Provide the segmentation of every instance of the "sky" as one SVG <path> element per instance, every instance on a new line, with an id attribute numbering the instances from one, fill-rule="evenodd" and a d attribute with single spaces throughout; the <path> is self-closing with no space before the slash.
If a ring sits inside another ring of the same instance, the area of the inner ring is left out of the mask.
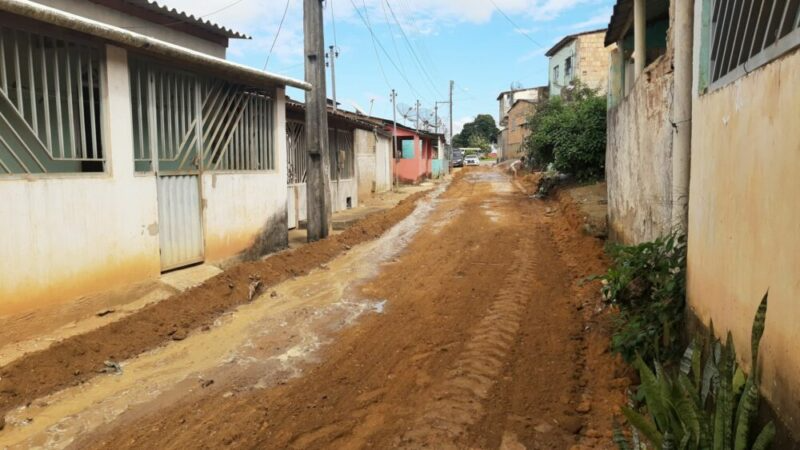
<path id="1" fill-rule="evenodd" d="M 478 114 L 498 114 L 497 95 L 513 86 L 532 87 L 547 84 L 547 60 L 544 53 L 565 35 L 607 27 L 614 0 L 326 0 L 324 6 L 325 46 L 335 45 L 340 53 L 335 63 L 337 100 L 343 109 L 360 111 L 385 118 L 392 118 L 391 89 L 396 89 L 398 106 L 407 112 L 419 99 L 424 113 L 433 111 L 435 102 L 448 101 L 450 79 L 454 81 L 453 119 L 455 132 Z M 231 40 L 227 59 L 271 72 L 303 80 L 303 45 L 302 0 L 287 0 L 271 0 L 159 0 L 164 4 L 250 35 L 250 40 Z M 441 118 L 447 125 L 449 112 L 447 104 L 439 104 Z M 290 88 L 286 94 L 295 99 L 303 100 L 303 92 Z M 329 98 L 332 94 L 329 70 L 327 86 Z"/>

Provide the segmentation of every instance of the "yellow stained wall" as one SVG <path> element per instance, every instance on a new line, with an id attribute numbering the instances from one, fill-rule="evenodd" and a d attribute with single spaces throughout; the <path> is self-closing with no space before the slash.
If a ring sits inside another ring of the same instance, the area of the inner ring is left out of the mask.
<path id="1" fill-rule="evenodd" d="M 711 319 L 719 335 L 724 336 L 728 329 L 733 333 L 738 353 L 748 371 L 750 367 L 749 341 L 752 319 L 762 295 L 769 289 L 770 294 L 766 330 L 760 351 L 763 372 L 762 391 L 790 430 L 800 430 L 800 260 L 800 98 L 800 51 L 797 50 L 720 89 L 694 99 L 688 240 L 688 296 L 691 309 L 707 325 Z"/>

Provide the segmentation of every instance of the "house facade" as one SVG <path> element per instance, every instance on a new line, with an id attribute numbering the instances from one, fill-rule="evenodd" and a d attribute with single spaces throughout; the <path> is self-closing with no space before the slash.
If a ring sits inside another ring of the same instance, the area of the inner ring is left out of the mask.
<path id="1" fill-rule="evenodd" d="M 618 0 L 605 42 L 617 47 L 610 75 L 607 169 L 610 223 L 616 238 L 624 242 L 640 242 L 675 229 L 688 233 L 687 296 L 691 316 L 697 324 L 708 325 L 711 321 L 720 336 L 731 331 L 742 367 L 751 372 L 750 328 L 758 303 L 769 289 L 769 309 L 766 329 L 760 350 L 762 393 L 779 418 L 785 435 L 796 442 L 800 437 L 800 383 L 794 375 L 800 367 L 800 355 L 795 351 L 800 340 L 800 320 L 798 272 L 800 265 L 800 208 L 796 208 L 793 194 L 800 189 L 800 180 L 793 171 L 800 166 L 800 131 L 797 126 L 800 109 L 800 10 L 798 2 L 754 1 L 751 8 L 740 8 L 742 3 L 718 2 L 714 11 L 710 1 L 668 2 Z"/>
<path id="2" fill-rule="evenodd" d="M 330 160 L 329 174 L 330 178 L 331 210 L 334 212 L 357 207 L 360 199 L 378 192 L 384 192 L 392 188 L 392 167 L 391 138 L 383 128 L 383 123 L 371 118 L 328 107 L 328 116 Z M 287 144 L 288 228 L 295 228 L 307 218 L 306 177 L 308 152 L 305 143 L 305 105 L 295 101 L 287 101 L 286 144 Z"/>
<path id="3" fill-rule="evenodd" d="M 521 145 L 529 132 L 524 126 L 528 115 L 534 111 L 537 103 L 549 97 L 548 86 L 539 87 L 508 91 L 500 93 L 497 99 L 499 103 L 498 161 L 517 158 L 522 154 Z"/>
<path id="4" fill-rule="evenodd" d="M 245 36 L 145 1 L 53 1 L 37 3 L 26 1 L 3 3 L 0 24 L 0 194 L 0 232 L 10 238 L 0 241 L 0 311 L 7 312 L 66 300 L 111 287 L 158 277 L 161 272 L 201 262 L 255 257 L 286 245 L 286 155 L 285 86 L 309 89 L 307 84 L 222 60 L 228 40 Z M 180 24 L 166 28 L 161 23 Z"/>
<path id="5" fill-rule="evenodd" d="M 397 182 L 415 184 L 434 176 L 434 167 L 438 176 L 444 173 L 444 166 L 447 165 L 444 153 L 438 150 L 444 150 L 443 139 L 442 135 L 432 133 L 416 129 L 399 124 L 395 127 L 392 123 L 387 121 L 384 126 L 385 130 L 395 136 L 396 143 L 394 165 L 394 172 Z"/>
<path id="6" fill-rule="evenodd" d="M 605 29 L 602 29 L 567 35 L 547 51 L 545 55 L 549 58 L 549 96 L 559 96 L 562 89 L 569 86 L 574 80 L 579 79 L 585 84 L 601 93 L 605 93 L 607 89 L 609 58 L 609 51 L 604 44 Z"/>

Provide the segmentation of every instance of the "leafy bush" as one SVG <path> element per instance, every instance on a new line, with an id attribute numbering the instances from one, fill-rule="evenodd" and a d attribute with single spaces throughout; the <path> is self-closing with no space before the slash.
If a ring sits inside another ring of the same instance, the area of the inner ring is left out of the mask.
<path id="1" fill-rule="evenodd" d="M 686 252 L 685 238 L 678 234 L 671 234 L 663 238 L 633 246 L 615 246 L 609 249 L 614 262 L 602 279 L 603 285 L 601 292 L 605 300 L 619 308 L 619 314 L 615 319 L 615 328 L 612 337 L 611 350 L 622 355 L 626 361 L 633 362 L 638 354 L 646 362 L 675 359 L 680 355 L 679 334 L 683 324 L 685 300 Z"/>
<path id="2" fill-rule="evenodd" d="M 629 443 L 617 426 L 613 436 L 620 449 L 643 449 L 639 440 L 639 433 L 656 448 L 665 449 L 763 450 L 769 447 L 775 435 L 775 425 L 770 421 L 757 436 L 750 432 L 758 408 L 759 388 L 758 347 L 764 331 L 767 307 L 767 294 L 758 308 L 754 319 L 751 336 L 752 372 L 748 378 L 737 365 L 735 349 L 730 332 L 724 349 L 719 340 L 713 337 L 713 326 L 709 337 L 702 343 L 697 339 L 686 349 L 677 375 L 670 375 L 659 363 L 655 362 L 655 372 L 639 357 L 636 362 L 641 381 L 638 391 L 645 403 L 644 414 L 631 407 L 624 407 L 623 412 L 632 427 L 633 441 Z M 701 361 L 705 353 L 705 364 Z"/>
<path id="3" fill-rule="evenodd" d="M 572 174 L 579 180 L 602 178 L 604 170 L 606 139 L 606 99 L 577 81 L 569 89 L 562 91 L 561 97 L 554 97 L 538 104 L 535 113 L 529 117 L 526 125 L 532 132 L 526 139 L 525 147 L 532 164 L 542 168 L 552 163 L 559 172 Z"/>

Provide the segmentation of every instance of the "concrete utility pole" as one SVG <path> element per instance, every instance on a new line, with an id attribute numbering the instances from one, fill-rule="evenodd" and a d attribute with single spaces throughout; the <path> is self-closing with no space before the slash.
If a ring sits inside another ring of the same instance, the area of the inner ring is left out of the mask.
<path id="1" fill-rule="evenodd" d="M 397 124 L 396 117 L 397 113 L 396 102 L 397 92 L 392 88 L 391 95 L 393 114 L 393 129 L 392 138 L 393 146 L 391 154 L 393 162 L 396 158 L 397 146 Z M 397 188 L 399 184 L 398 175 L 396 170 L 393 170 L 395 188 Z"/>
<path id="2" fill-rule="evenodd" d="M 454 81 L 450 79 L 449 100 L 450 115 L 449 122 L 450 120 L 449 137 L 449 142 L 452 146 L 453 130 L 453 99 Z"/>
<path id="3" fill-rule="evenodd" d="M 440 102 L 435 102 L 434 113 L 434 126 L 435 134 L 438 134 L 438 103 Z"/>
<path id="4" fill-rule="evenodd" d="M 415 129 L 418 130 L 419 130 L 419 116 L 420 102 L 421 101 L 417 100 L 415 105 L 416 113 L 416 122 Z"/>
<path id="5" fill-rule="evenodd" d="M 335 75 L 335 61 L 339 55 L 338 51 L 333 45 L 329 46 L 329 51 L 327 55 L 331 70 L 332 94 L 333 106 L 333 110 L 336 111 L 337 109 L 336 80 Z"/>
<path id="6" fill-rule="evenodd" d="M 324 53 L 322 0 L 304 0 L 304 42 L 305 64 L 305 80 L 312 85 L 311 90 L 306 92 L 305 129 L 308 158 L 307 191 L 307 238 L 310 243 L 328 237 L 331 216 L 329 174 L 329 153 L 325 66 L 324 65 Z"/>

